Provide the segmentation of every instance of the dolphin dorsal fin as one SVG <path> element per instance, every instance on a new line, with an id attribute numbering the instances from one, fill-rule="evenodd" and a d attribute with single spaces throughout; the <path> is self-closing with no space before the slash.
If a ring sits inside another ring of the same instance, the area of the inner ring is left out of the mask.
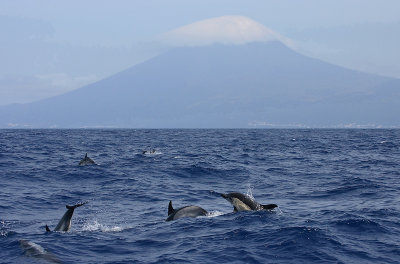
<path id="1" fill-rule="evenodd" d="M 168 211 L 168 215 L 169 215 L 175 212 L 175 210 L 174 210 L 172 205 L 172 201 L 169 202 Z"/>
<path id="2" fill-rule="evenodd" d="M 85 155 L 85 158 L 87 158 L 87 152 Z"/>
<path id="3" fill-rule="evenodd" d="M 46 227 L 46 232 L 51 232 L 51 231 L 46 223 L 45 229 Z"/>

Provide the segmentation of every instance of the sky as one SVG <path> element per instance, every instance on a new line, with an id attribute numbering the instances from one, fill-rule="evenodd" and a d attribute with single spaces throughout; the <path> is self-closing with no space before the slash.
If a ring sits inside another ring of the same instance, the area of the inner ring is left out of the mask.
<path id="1" fill-rule="evenodd" d="M 245 0 L 148 0 L 144 1 L 126 0 L 105 1 L 93 0 L 78 1 L 26 0 L 1 0 L 0 8 L 0 105 L 29 102 L 64 93 L 102 79 L 159 54 L 172 46 L 193 44 L 193 38 L 189 41 L 182 37 L 182 33 L 188 34 L 188 30 L 199 31 L 194 25 L 200 26 L 204 30 L 214 30 L 215 35 L 206 34 L 206 37 L 216 36 L 222 31 L 215 31 L 214 22 L 225 32 L 246 22 L 250 26 L 242 28 L 241 34 L 268 32 L 290 43 L 290 47 L 303 54 L 349 68 L 376 74 L 400 78 L 400 1 L 396 0 Z M 233 17 L 241 19 L 230 20 L 221 26 L 221 17 Z M 198 39 L 194 41 L 200 45 L 208 45 L 211 41 L 206 41 Z M 177 33 L 172 41 L 166 37 Z"/>

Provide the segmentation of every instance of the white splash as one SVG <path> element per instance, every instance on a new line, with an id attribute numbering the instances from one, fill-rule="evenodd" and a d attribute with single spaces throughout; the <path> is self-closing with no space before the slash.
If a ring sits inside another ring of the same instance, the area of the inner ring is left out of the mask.
<path id="1" fill-rule="evenodd" d="M 293 42 L 289 39 L 275 32 L 263 25 L 247 17 L 241 16 L 223 16 L 196 22 L 170 31 L 161 35 L 161 40 L 172 46 L 202 46 L 214 44 L 231 44 L 238 45 L 253 42 L 264 42 L 277 40 L 288 46 L 293 46 Z"/>
<path id="2" fill-rule="evenodd" d="M 124 230 L 124 228 L 117 226 L 112 226 L 112 227 L 104 225 L 100 223 L 96 220 L 92 221 L 94 222 L 89 222 L 85 223 L 83 227 L 83 231 L 92 231 L 111 232 L 119 232 L 123 230 Z"/>
<path id="3" fill-rule="evenodd" d="M 142 155 L 147 156 L 159 155 L 163 154 L 160 150 L 152 149 L 147 149 L 143 151 L 142 150 Z"/>
<path id="4" fill-rule="evenodd" d="M 220 211 L 209 211 L 207 215 L 207 217 L 212 217 L 210 218 L 215 217 L 222 215 L 226 214 L 225 213 Z"/>
<path id="5" fill-rule="evenodd" d="M 246 195 L 247 195 L 253 200 L 255 200 L 253 194 L 254 187 L 252 185 L 248 184 L 247 185 L 247 191 Z"/>

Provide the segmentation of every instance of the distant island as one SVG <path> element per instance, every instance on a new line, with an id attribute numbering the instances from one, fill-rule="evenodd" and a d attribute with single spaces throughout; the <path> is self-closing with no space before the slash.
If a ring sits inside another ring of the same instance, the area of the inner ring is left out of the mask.
<path id="1" fill-rule="evenodd" d="M 384 77 L 347 69 L 299 54 L 278 41 L 270 41 L 236 45 L 214 45 L 199 47 L 182 47 L 174 49 L 105 79 L 65 94 L 26 104 L 17 104 L 0 107 L 0 128 L 71 128 L 94 127 L 139 128 L 240 128 L 263 127 L 400 127 L 400 79 Z"/>

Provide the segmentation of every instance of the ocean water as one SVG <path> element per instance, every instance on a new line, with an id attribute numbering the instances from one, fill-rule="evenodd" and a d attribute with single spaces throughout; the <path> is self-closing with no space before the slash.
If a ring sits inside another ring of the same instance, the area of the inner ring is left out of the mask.
<path id="1" fill-rule="evenodd" d="M 282 130 L 278 129 L 190 130 L 0 130 L 0 263 L 331 263 L 400 263 L 400 130 Z M 273 211 L 255 211 L 234 213 L 231 205 L 218 194 L 229 192 L 241 192 L 251 195 L 260 203 L 276 203 L 279 207 Z M 198 205 L 210 212 L 208 217 L 184 218 L 166 223 L 168 203 L 171 199 L 175 208 L 187 205 Z M 70 232 L 45 232 L 45 225 L 54 228 L 66 210 L 65 206 L 85 201 L 89 203 L 76 209 L 72 219 L 72 226 Z M 91 166 L 77 166 L 86 153 L 98 164 Z M 143 155 L 142 150 L 156 149 L 156 153 Z"/>

